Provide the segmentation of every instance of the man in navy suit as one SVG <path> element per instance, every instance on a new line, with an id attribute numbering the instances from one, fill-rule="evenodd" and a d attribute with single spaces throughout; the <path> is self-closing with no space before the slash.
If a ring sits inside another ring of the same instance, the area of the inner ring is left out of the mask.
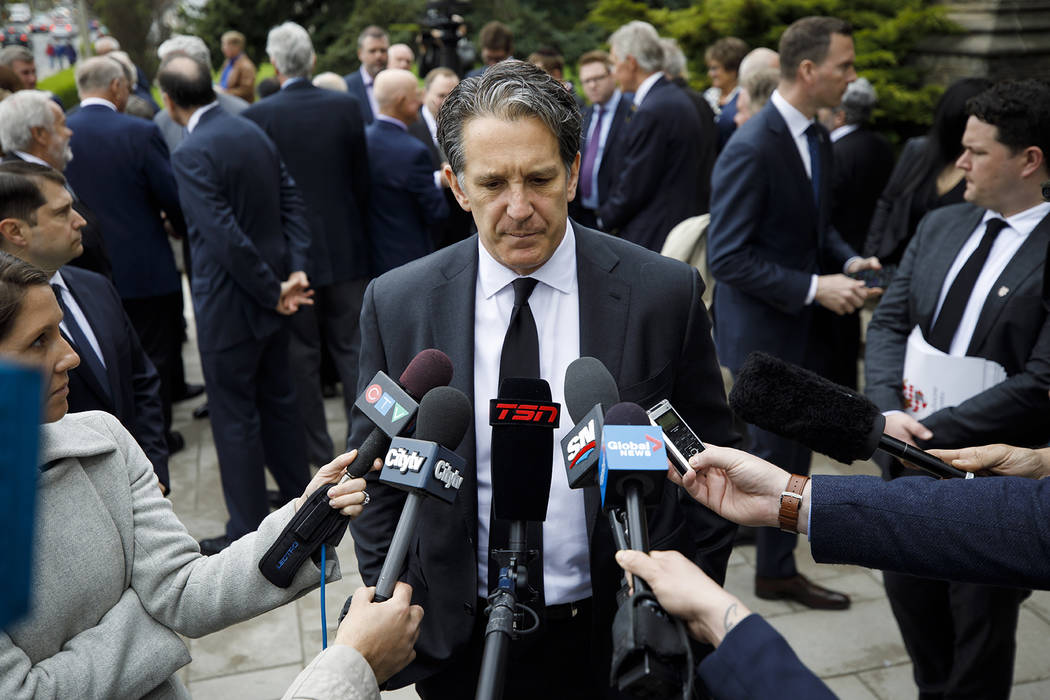
<path id="1" fill-rule="evenodd" d="M 433 250 L 432 232 L 448 215 L 448 206 L 440 185 L 435 182 L 430 154 L 426 146 L 408 132 L 408 124 L 417 119 L 421 102 L 415 76 L 407 71 L 391 69 L 380 74 L 376 81 L 375 92 L 380 111 L 375 122 L 367 127 L 366 136 L 371 177 L 371 199 L 368 217 L 373 256 L 373 271 L 377 275 L 428 254 Z"/>
<path id="2" fill-rule="evenodd" d="M 268 513 L 264 465 L 274 474 L 282 499 L 294 498 L 309 481 L 301 419 L 289 366 L 287 316 L 309 301 L 307 274 L 310 236 L 302 201 L 273 144 L 257 125 L 218 109 L 208 69 L 187 56 L 173 56 L 163 63 L 159 75 L 166 109 L 190 133 L 171 157 L 188 222 L 194 269 L 191 287 L 196 315 L 202 367 L 209 390 L 210 416 L 229 517 L 225 535 L 201 541 L 202 552 L 214 553 L 257 526 Z"/>
<path id="3" fill-rule="evenodd" d="M 320 382 L 321 330 L 341 382 L 348 423 L 355 398 L 359 342 L 358 321 L 364 289 L 371 277 L 367 231 L 369 188 L 368 155 L 358 100 L 349 95 L 316 87 L 309 80 L 316 59 L 309 34 L 300 26 L 289 21 L 270 30 L 266 48 L 282 90 L 249 108 L 242 116 L 258 124 L 275 143 L 304 200 L 311 233 L 310 258 L 314 305 L 301 308 L 291 319 L 291 357 L 301 412 L 306 423 L 307 457 L 315 465 L 327 464 L 333 457 L 333 444 L 327 428 Z"/>
<path id="4" fill-rule="evenodd" d="M 66 122 L 73 131 L 71 145 L 74 157 L 64 171 L 74 191 L 95 212 L 112 262 L 114 282 L 143 345 L 160 375 L 166 430 L 170 430 L 170 411 L 174 392 L 178 391 L 177 372 L 183 336 L 182 295 L 181 281 L 164 226 L 165 215 L 179 231 L 184 226 L 168 150 L 155 123 L 122 114 L 131 90 L 123 65 L 114 58 L 94 56 L 78 64 L 76 74 L 81 107 Z M 174 451 L 182 446 L 181 436 L 169 435 L 169 445 Z"/>
<path id="5" fill-rule="evenodd" d="M 8 218 L 0 222 L 0 249 L 33 264 L 48 273 L 64 313 L 61 330 L 81 359 L 80 365 L 69 372 L 70 391 L 68 398 L 70 411 L 101 410 L 115 415 L 134 437 L 151 462 L 165 493 L 169 491 L 168 455 L 160 397 L 160 384 L 157 372 L 143 350 L 112 283 L 102 275 L 66 264 L 82 253 L 80 230 L 85 222 L 75 209 L 63 175 L 48 166 L 25 162 L 8 162 L 0 166 L 4 177 L 19 176 L 36 189 L 39 205 L 32 216 L 24 219 Z"/>
<path id="6" fill-rule="evenodd" d="M 357 56 L 360 62 L 359 70 L 344 76 L 349 93 L 358 100 L 365 125 L 371 124 L 378 113 L 378 107 L 374 93 L 374 82 L 378 74 L 387 67 L 389 40 L 387 33 L 380 27 L 372 25 L 362 30 L 357 39 Z"/>
<path id="7" fill-rule="evenodd" d="M 616 150 L 624 140 L 625 125 L 630 115 L 634 95 L 621 93 L 612 74 L 613 62 L 605 51 L 591 51 L 581 56 L 578 66 L 579 76 L 584 92 L 591 104 L 583 113 L 583 127 L 581 145 L 581 177 L 576 198 L 570 204 L 570 213 L 575 221 L 592 228 L 597 228 L 596 211 L 608 195 L 617 174 Z"/>
<path id="8" fill-rule="evenodd" d="M 680 222 L 704 210 L 697 198 L 698 163 L 705 140 L 697 112 L 686 95 L 662 75 L 665 56 L 655 29 L 649 23 L 634 21 L 618 29 L 609 39 L 615 76 L 622 89 L 634 93 L 632 108 L 617 162 L 618 173 L 606 199 L 598 204 L 597 217 L 599 229 L 616 233 L 622 238 L 659 252 L 670 229 Z"/>
<path id="9" fill-rule="evenodd" d="M 804 18 L 791 25 L 780 40 L 781 80 L 769 103 L 733 135 L 717 159 L 712 180 L 712 205 L 708 252 L 710 268 L 718 282 L 714 299 L 715 337 L 721 363 L 735 373 L 752 351 L 762 350 L 798 365 L 819 366 L 821 348 L 812 334 L 813 306 L 820 305 L 838 314 L 853 313 L 871 293 L 859 282 L 841 273 L 879 266 L 876 259 L 861 260 L 830 225 L 832 156 L 827 131 L 813 120 L 818 108 L 836 106 L 848 83 L 855 78 L 853 45 L 848 24 L 832 18 Z M 790 598 L 815 608 L 842 609 L 850 605 L 847 596 L 817 586 L 797 572 L 793 554 L 795 535 L 765 528 L 757 533 L 756 596 L 767 598 Z M 798 474 L 808 474 L 811 453 L 797 443 L 751 427 L 752 450 Z"/>

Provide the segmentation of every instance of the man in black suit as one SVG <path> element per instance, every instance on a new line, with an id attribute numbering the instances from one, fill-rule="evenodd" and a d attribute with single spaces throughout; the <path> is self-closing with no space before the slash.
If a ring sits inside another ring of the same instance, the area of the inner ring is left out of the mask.
<path id="1" fill-rule="evenodd" d="M 359 70 L 344 76 L 349 93 L 359 101 L 362 117 L 366 125 L 372 123 L 378 113 L 378 107 L 373 93 L 374 81 L 379 72 L 387 67 L 389 40 L 387 33 L 379 27 L 373 25 L 365 28 L 357 38 L 357 56 L 360 62 Z"/>
<path id="2" fill-rule="evenodd" d="M 620 237 L 658 252 L 671 229 L 683 220 L 701 213 L 704 209 L 697 200 L 698 163 L 702 157 L 701 149 L 705 141 L 697 112 L 684 93 L 663 76 L 664 52 L 655 29 L 649 23 L 634 21 L 618 29 L 609 39 L 615 76 L 622 89 L 634 93 L 632 108 L 618 162 L 619 174 L 607 197 L 596 210 L 599 229 L 617 233 Z"/>
<path id="3" fill-rule="evenodd" d="M 697 112 L 703 138 L 700 148 L 700 156 L 697 162 L 697 199 L 704 213 L 709 211 L 711 180 L 711 174 L 717 154 L 720 136 L 716 120 L 716 116 L 710 105 L 701 93 L 691 87 L 687 81 L 686 57 L 674 38 L 661 38 L 661 44 L 665 54 L 664 75 L 687 96 Z"/>
<path id="4" fill-rule="evenodd" d="M 605 51 L 591 51 L 581 56 L 578 64 L 579 80 L 591 105 L 584 110 L 581 138 L 581 172 L 577 195 L 570 203 L 570 213 L 575 221 L 591 228 L 597 227 L 596 211 L 608 196 L 618 174 L 617 149 L 622 146 L 626 124 L 631 113 L 633 93 L 621 93 L 612 74 L 613 62 Z"/>
<path id="5" fill-rule="evenodd" d="M 462 208 L 471 210 L 480 234 L 375 279 L 366 292 L 362 320 L 361 383 L 380 370 L 396 376 L 419 351 L 430 346 L 446 352 L 454 366 L 452 384 L 474 400 L 475 418 L 457 451 L 468 461 L 454 506 L 425 501 L 410 553 L 407 574 L 426 611 L 415 662 L 392 682 L 396 686 L 414 682 L 423 699 L 473 697 L 483 642 L 485 597 L 490 590 L 491 452 L 488 404 L 498 393 L 501 365 L 522 354 L 509 329 L 517 295 L 532 294 L 517 304 L 533 318 L 533 375 L 549 381 L 555 401 L 564 402 L 563 376 L 572 359 L 591 355 L 603 362 L 618 383 L 621 399 L 649 406 L 668 397 L 689 424 L 703 426 L 710 440 L 736 442 L 710 335 L 710 323 L 701 300 L 703 285 L 696 270 L 630 243 L 581 226 L 568 219 L 567 204 L 575 193 L 579 169 L 580 114 L 565 87 L 534 66 L 507 60 L 462 83 L 451 93 L 440 113 L 439 138 L 449 162 L 444 171 Z M 609 697 L 610 627 L 620 581 L 607 519 L 600 517 L 598 487 L 570 490 L 557 455 L 541 549 L 543 630 L 512 645 L 504 698 Z M 653 548 L 677 549 L 702 562 L 713 577 L 723 580 L 735 529 L 702 509 L 681 505 L 677 491 L 668 482 L 648 524 Z M 370 506 L 351 525 L 363 579 L 375 583 L 404 501 L 404 494 L 372 480 Z M 368 421 L 356 415 L 350 445 L 358 445 L 371 428 Z M 554 443 L 572 427 L 563 419 Z"/>
<path id="6" fill-rule="evenodd" d="M 369 192 L 369 163 L 359 102 L 351 96 L 315 87 L 309 80 L 316 58 L 308 32 L 292 21 L 271 29 L 266 48 L 282 90 L 244 112 L 243 116 L 259 125 L 271 137 L 304 199 L 311 232 L 310 263 L 315 305 L 303 307 L 291 320 L 291 366 L 295 377 L 300 408 L 305 422 L 308 460 L 315 465 L 327 464 L 334 456 L 325 416 L 320 377 L 322 333 L 342 385 L 348 423 L 357 385 L 359 335 L 357 326 L 364 289 L 370 279 L 369 244 L 366 227 Z"/>
<path id="7" fill-rule="evenodd" d="M 201 551 L 213 554 L 256 527 L 269 512 L 263 467 L 270 468 L 283 500 L 295 497 L 309 482 L 302 423 L 289 364 L 287 316 L 309 301 L 308 278 L 310 235 L 301 198 L 272 141 L 254 123 L 228 114 L 218 107 L 207 68 L 188 56 L 176 55 L 163 62 L 158 76 L 166 107 L 176 122 L 185 125 L 189 133 L 171 158 L 187 220 L 194 270 L 191 288 L 198 329 L 198 345 L 209 394 L 210 417 L 229 517 L 225 535 L 201 541 Z"/>
<path id="8" fill-rule="evenodd" d="M 81 358 L 80 365 L 69 372 L 70 389 L 68 399 L 70 411 L 100 410 L 113 414 L 135 438 L 151 462 L 165 493 L 170 491 L 168 456 L 160 398 L 160 381 L 156 370 L 141 346 L 116 290 L 108 279 L 90 271 L 66 265 L 83 251 L 80 232 L 85 221 L 75 210 L 63 176 L 48 166 L 24 162 L 8 162 L 0 165 L 0 172 L 27 178 L 39 192 L 41 205 L 30 218 L 0 220 L 0 249 L 33 264 L 48 273 L 63 310 L 62 333 Z"/>
<path id="9" fill-rule="evenodd" d="M 962 141 L 963 153 L 955 165 L 965 172 L 967 202 L 934 210 L 922 220 L 868 329 L 865 360 L 866 392 L 887 415 L 886 433 L 920 447 L 951 448 L 998 442 L 1030 446 L 1047 444 L 1050 434 L 1047 424 L 1050 356 L 1050 319 L 1043 294 L 1043 277 L 1050 232 L 1050 203 L 1043 201 L 1041 184 L 1048 179 L 1050 88 L 1044 82 L 1002 82 L 967 102 L 969 117 Z M 1010 694 L 1019 604 L 1027 592 L 916 578 L 886 572 L 886 589 L 914 665 L 915 680 L 923 696 L 1005 698 Z M 929 344 L 953 357 L 974 356 L 998 362 L 1008 378 L 954 406 L 945 406 L 917 421 L 908 411 L 901 385 L 911 332 L 917 326 Z M 907 474 L 899 462 L 880 461 L 887 479 Z"/>

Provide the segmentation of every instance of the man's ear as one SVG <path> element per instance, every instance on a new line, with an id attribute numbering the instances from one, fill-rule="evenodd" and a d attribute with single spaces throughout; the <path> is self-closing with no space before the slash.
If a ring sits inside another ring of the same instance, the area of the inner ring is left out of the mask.
<path id="1" fill-rule="evenodd" d="M 48 128 L 40 126 L 32 127 L 30 131 L 32 140 L 34 143 L 42 147 L 47 143 L 50 132 Z"/>
<path id="2" fill-rule="evenodd" d="M 11 248 L 20 249 L 28 247 L 28 240 L 25 229 L 25 223 L 21 220 L 13 218 L 7 218 L 0 221 L 0 249 L 6 249 Z"/>
<path id="3" fill-rule="evenodd" d="M 1029 146 L 1023 151 L 1024 163 L 1022 170 L 1022 177 L 1026 178 L 1038 173 L 1042 170 L 1044 180 L 1046 175 L 1050 170 L 1045 166 L 1047 165 L 1045 155 L 1039 147 L 1035 146 Z"/>
<path id="4" fill-rule="evenodd" d="M 568 174 L 567 191 L 567 201 L 573 201 L 576 195 L 578 184 L 581 156 L 578 151 Z"/>
<path id="5" fill-rule="evenodd" d="M 451 167 L 446 163 L 443 167 L 443 175 L 448 183 L 457 201 L 463 210 L 471 212 L 471 208 L 468 196 L 461 186 Z"/>

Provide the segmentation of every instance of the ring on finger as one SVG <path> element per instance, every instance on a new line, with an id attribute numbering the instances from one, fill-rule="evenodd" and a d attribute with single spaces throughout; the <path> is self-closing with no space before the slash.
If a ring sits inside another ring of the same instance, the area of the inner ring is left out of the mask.
<path id="1" fill-rule="evenodd" d="M 364 499 L 361 505 L 363 506 L 368 505 L 370 501 L 370 497 L 367 491 L 363 491 Z"/>

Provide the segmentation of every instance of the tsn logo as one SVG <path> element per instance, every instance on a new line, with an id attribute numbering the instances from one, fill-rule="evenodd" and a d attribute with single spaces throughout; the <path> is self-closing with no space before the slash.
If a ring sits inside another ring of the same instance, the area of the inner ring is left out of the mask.
<path id="1" fill-rule="evenodd" d="M 559 404 L 524 403 L 512 402 L 494 402 L 491 419 L 493 424 L 510 424 L 533 423 L 544 425 L 558 426 Z"/>

